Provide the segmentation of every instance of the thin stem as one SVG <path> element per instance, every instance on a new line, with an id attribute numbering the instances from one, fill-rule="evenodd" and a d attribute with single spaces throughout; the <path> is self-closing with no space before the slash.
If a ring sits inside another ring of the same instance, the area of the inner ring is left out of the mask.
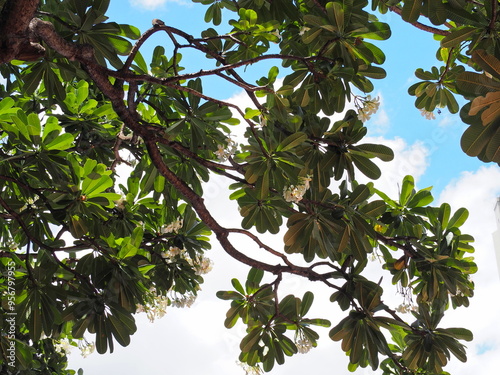
<path id="1" fill-rule="evenodd" d="M 453 54 L 455 47 L 451 47 L 453 48 L 450 48 L 448 58 L 447 60 L 445 69 L 441 75 L 439 79 L 438 84 L 442 84 L 443 81 L 445 77 L 449 70 L 453 60 Z"/>
<path id="2" fill-rule="evenodd" d="M 288 259 L 285 255 L 273 249 L 267 245 L 262 242 L 257 236 L 250 232 L 246 230 L 241 229 L 229 228 L 231 229 L 226 229 L 228 233 L 237 233 L 245 235 L 249 237 L 263 249 L 276 256 L 281 258 L 288 266 L 292 267 L 294 266 Z"/>

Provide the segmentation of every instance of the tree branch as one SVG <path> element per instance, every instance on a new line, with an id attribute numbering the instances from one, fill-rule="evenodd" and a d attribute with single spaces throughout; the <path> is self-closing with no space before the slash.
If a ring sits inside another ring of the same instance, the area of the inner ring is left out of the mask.
<path id="1" fill-rule="evenodd" d="M 448 30 L 444 30 L 436 28 L 431 26 L 425 25 L 419 22 L 415 22 L 410 24 L 421 30 L 435 34 L 440 35 L 446 36 L 450 33 Z M 395 13 L 401 16 L 402 14 L 402 9 L 396 6 L 390 6 L 389 9 L 390 10 Z"/>
<path id="2" fill-rule="evenodd" d="M 39 0 L 7 0 L 0 14 L 0 64 L 9 62 L 15 59 L 26 61 L 36 61 L 44 55 L 45 50 L 40 44 L 35 42 L 30 38 L 29 31 L 30 22 L 34 16 L 39 4 Z"/>

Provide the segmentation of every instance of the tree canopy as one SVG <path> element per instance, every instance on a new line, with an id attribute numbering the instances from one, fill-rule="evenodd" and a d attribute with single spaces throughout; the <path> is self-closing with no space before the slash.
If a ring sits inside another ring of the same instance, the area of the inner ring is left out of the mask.
<path id="1" fill-rule="evenodd" d="M 475 287 L 469 276 L 478 270 L 471 257 L 473 238 L 459 229 L 469 216 L 465 208 L 453 212 L 447 203 L 435 208 L 430 188 L 418 189 L 411 175 L 400 181 L 399 197 L 392 197 L 376 188 L 381 173 L 378 162 L 390 162 L 394 155 L 388 146 L 364 142 L 367 121 L 380 104 L 371 94 L 377 81 L 385 78 L 383 42 L 391 36 L 391 25 L 377 20 L 377 13 L 393 12 L 425 33 L 434 33 L 440 67 L 424 67 L 415 71 L 419 81 L 407 89 L 426 117 L 443 107 L 456 114 L 468 125 L 460 143 L 465 153 L 482 161 L 500 163 L 500 7 L 496 0 L 259 0 L 193 0 L 206 8 L 205 22 L 213 24 L 196 36 L 156 19 L 143 34 L 135 26 L 115 23 L 106 16 L 110 0 L 4 0 L 0 2 L 0 99 L 0 258 L 2 305 L 0 374 L 71 374 L 63 344 L 89 346 L 81 339 L 93 340 L 98 353 L 112 352 L 116 344 L 127 346 L 136 330 L 134 315 L 141 311 L 160 316 L 167 305 L 189 306 L 211 266 L 206 254 L 215 240 L 229 256 L 250 267 L 246 280 L 231 279 L 233 289 L 216 294 L 229 304 L 224 326 L 246 325 L 246 335 L 241 338 L 239 361 L 268 372 L 288 357 L 317 346 L 317 327 L 329 327 L 329 335 L 349 357 L 349 370 L 369 366 L 386 374 L 446 374 L 444 367 L 452 356 L 466 362 L 465 341 L 472 340 L 472 333 L 463 327 L 442 327 L 440 323 L 447 310 L 468 306 Z M 281 281 L 293 274 L 331 289 L 329 300 L 345 313 L 341 316 L 308 316 L 315 294 L 308 292 L 299 296 L 278 294 Z M 231 182 L 227 195 L 238 204 L 241 224 L 222 227 L 207 207 L 204 188 L 215 175 Z M 245 108 L 203 91 L 207 78 L 243 89 L 253 106 Z M 403 308 L 385 304 L 380 276 L 387 275 L 402 292 Z M 270 61 L 276 64 L 256 81 L 247 80 L 244 68 Z M 271 263 L 246 253 L 241 245 L 242 235 L 274 259 Z M 198 70 L 183 65 L 183 52 L 195 52 L 210 68 Z M 148 56 L 140 52 L 153 35 L 162 35 L 165 41 Z M 280 249 L 266 244 L 262 234 L 276 234 L 284 227 L 285 233 Z M 371 256 L 381 259 L 378 279 L 368 278 L 366 267 Z M 237 130 L 246 135 L 240 144 L 230 137 Z M 120 177 L 116 168 L 126 165 L 130 173 Z M 375 181 L 363 184 L 356 181 L 361 174 Z"/>

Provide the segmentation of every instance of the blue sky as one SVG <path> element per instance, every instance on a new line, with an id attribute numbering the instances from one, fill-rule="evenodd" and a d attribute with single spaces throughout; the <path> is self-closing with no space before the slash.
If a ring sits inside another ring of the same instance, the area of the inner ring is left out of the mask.
<path id="1" fill-rule="evenodd" d="M 475 339 L 469 346 L 469 361 L 465 365 L 453 360 L 448 370 L 454 375 L 464 375 L 474 373 L 496 373 L 500 364 L 500 334 L 497 297 L 500 292 L 500 280 L 497 270 L 491 236 L 496 227 L 493 212 L 496 197 L 500 195 L 500 171 L 497 165 L 485 164 L 467 156 L 461 151 L 459 141 L 465 126 L 461 123 L 458 115 L 450 115 L 445 109 L 431 121 L 425 119 L 413 105 L 414 99 L 407 94 L 407 88 L 415 81 L 414 72 L 417 67 L 428 69 L 437 62 L 435 55 L 437 45 L 432 36 L 400 21 L 397 15 L 391 13 L 378 17 L 391 25 L 394 35 L 387 41 L 379 42 L 387 57 L 385 67 L 389 76 L 384 80 L 375 82 L 374 96 L 380 96 L 382 103 L 380 110 L 366 125 L 369 130 L 369 141 L 385 143 L 393 147 L 396 157 L 394 162 L 381 165 L 383 176 L 376 184 L 393 195 L 397 194 L 398 184 L 406 173 L 415 175 L 419 187 L 434 186 L 435 203 L 449 202 L 454 210 L 463 206 L 470 210 L 470 218 L 464 230 L 476 237 L 476 260 L 481 270 L 474 277 L 477 291 L 469 309 L 453 312 L 446 322 L 450 326 L 467 326 L 474 331 Z M 216 375 L 245 374 L 235 363 L 238 353 L 237 345 L 244 333 L 241 328 L 228 331 L 222 325 L 228 305 L 214 297 L 216 290 L 230 288 L 230 278 L 238 275 L 246 275 L 247 269 L 223 255 L 215 243 L 209 257 L 215 261 L 214 271 L 207 275 L 203 291 L 192 308 L 180 310 L 171 309 L 165 317 L 151 325 L 143 315 L 138 315 L 138 331 L 127 348 L 117 348 L 115 354 L 102 356 L 94 354 L 84 360 L 75 352 L 69 361 L 73 368 L 83 367 L 86 374 L 96 375 L 113 371 L 125 375 L 153 373 L 158 374 L 190 374 Z M 111 21 L 133 24 L 143 31 L 149 28 L 154 17 L 194 35 L 209 26 L 203 22 L 204 6 L 181 1 L 147 0 L 113 0 L 109 13 Z M 316 375 L 330 374 L 347 375 L 347 359 L 338 344 L 326 339 L 320 341 L 320 346 L 307 355 L 297 355 L 282 366 L 273 370 L 271 374 L 299 375 L 307 371 Z M 227 189 L 223 182 L 216 179 L 208 189 L 208 206 L 213 208 L 222 225 L 230 225 L 239 218 L 228 215 L 231 203 L 227 201 Z M 245 104 L 242 93 L 235 89 L 217 86 L 217 98 Z M 308 290 L 309 285 L 292 279 L 287 286 L 294 290 Z M 192 71 L 198 70 L 201 57 L 185 59 L 185 64 L 193 66 Z M 318 312 L 330 311 L 330 306 L 319 303 Z M 280 240 L 279 236 L 267 239 L 271 244 Z M 373 372 L 360 369 L 356 374 L 368 374 Z M 159 35 L 154 42 L 160 44 L 165 42 Z M 267 67 L 255 77 L 267 74 Z M 387 300 L 401 297 L 388 294 Z M 147 48 L 150 52 L 154 46 L 148 43 Z M 326 293 L 320 289 L 316 293 Z"/>

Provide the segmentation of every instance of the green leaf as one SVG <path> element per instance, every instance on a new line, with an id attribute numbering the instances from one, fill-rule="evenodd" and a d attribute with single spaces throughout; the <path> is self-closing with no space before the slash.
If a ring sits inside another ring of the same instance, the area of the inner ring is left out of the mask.
<path id="1" fill-rule="evenodd" d="M 447 228 L 448 226 L 450 216 L 451 212 L 451 208 L 449 204 L 447 203 L 443 203 L 439 208 L 438 215 L 438 219 L 442 225 L 443 228 Z"/>
<path id="2" fill-rule="evenodd" d="M 237 292 L 233 291 L 218 291 L 216 294 L 217 297 L 223 300 L 239 300 L 244 299 L 244 296 L 241 294 Z"/>
<path id="3" fill-rule="evenodd" d="M 259 269 L 252 267 L 248 274 L 247 279 L 247 283 L 251 283 L 253 285 L 259 285 L 264 275 L 264 271 L 261 269 Z"/>
<path id="4" fill-rule="evenodd" d="M 113 186 L 113 181 L 107 174 L 95 179 L 89 178 L 85 179 L 82 184 L 82 195 L 86 195 L 89 198 L 98 195 L 107 189 Z"/>
<path id="5" fill-rule="evenodd" d="M 277 146 L 276 151 L 277 152 L 283 151 L 287 151 L 299 145 L 304 142 L 307 138 L 306 134 L 302 132 L 298 132 L 291 135 L 286 138 Z"/>
<path id="6" fill-rule="evenodd" d="M 438 329 L 437 331 L 444 334 L 449 335 L 456 339 L 468 341 L 472 341 L 473 339 L 473 334 L 470 330 L 463 328 L 448 328 L 444 329 Z"/>
<path id="7" fill-rule="evenodd" d="M 459 227 L 463 225 L 467 219 L 469 215 L 469 214 L 468 210 L 464 208 L 461 208 L 457 210 L 449 221 L 446 229 L 450 229 L 454 227 Z"/>
<path id="8" fill-rule="evenodd" d="M 235 325 L 239 318 L 239 315 L 243 308 L 241 305 L 237 305 L 233 306 L 233 304 L 226 314 L 226 318 L 224 322 L 224 326 L 227 328 L 231 328 Z"/>
<path id="9" fill-rule="evenodd" d="M 367 249 L 364 241 L 357 232 L 353 231 L 350 232 L 351 244 L 351 251 L 355 258 L 360 262 L 366 259 Z"/>
<path id="10" fill-rule="evenodd" d="M 262 334 L 262 328 L 259 327 L 252 330 L 244 337 L 240 344 L 240 348 L 243 353 L 251 351 L 261 338 Z"/>
<path id="11" fill-rule="evenodd" d="M 387 40 L 391 35 L 391 31 L 390 27 L 387 23 L 379 22 L 371 22 L 366 24 L 363 28 L 356 30 L 351 35 L 376 40 Z"/>
<path id="12" fill-rule="evenodd" d="M 95 341 L 96 349 L 99 354 L 103 354 L 106 353 L 108 346 L 108 333 L 107 333 L 105 317 L 102 315 L 96 315 L 94 319 L 95 333 L 96 333 L 95 337 Z"/>
<path id="13" fill-rule="evenodd" d="M 462 42 L 466 40 L 470 37 L 477 32 L 477 28 L 473 27 L 462 27 L 464 28 L 457 29 L 452 31 L 446 36 L 441 40 L 441 46 L 445 48 L 451 48 L 457 46 Z"/>
<path id="14" fill-rule="evenodd" d="M 500 60 L 493 55 L 489 54 L 484 50 L 475 50 L 472 54 L 473 61 L 480 65 L 483 69 L 494 77 L 500 80 Z"/>
<path id="15" fill-rule="evenodd" d="M 10 109 L 15 105 L 15 101 L 12 98 L 8 97 L 4 97 L 0 102 L 0 114 L 5 113 L 9 113 L 9 109 Z"/>
<path id="16" fill-rule="evenodd" d="M 431 189 L 429 188 L 420 190 L 414 195 L 411 198 L 407 203 L 407 207 L 412 208 L 422 207 L 427 205 L 431 203 L 434 199 L 432 195 L 429 190 Z"/>
<path id="17" fill-rule="evenodd" d="M 366 185 L 361 184 L 363 185 L 358 185 L 351 194 L 350 197 L 350 205 L 353 206 L 363 202 L 371 196 L 371 192 L 369 187 Z"/>
<path id="18" fill-rule="evenodd" d="M 74 141 L 74 139 L 73 135 L 68 133 L 64 133 L 51 141 L 49 144 L 45 144 L 44 147 L 47 150 L 65 150 L 71 147 Z"/>
<path id="19" fill-rule="evenodd" d="M 360 171 L 366 176 L 369 178 L 373 179 L 377 179 L 381 176 L 381 172 L 377 165 L 367 158 L 359 155 L 351 154 L 351 157 L 355 165 L 358 169 Z"/>
<path id="20" fill-rule="evenodd" d="M 343 229 L 342 234 L 341 232 L 339 244 L 337 250 L 339 252 L 343 252 L 346 247 L 347 247 L 349 240 L 351 237 L 351 231 L 349 225 L 346 225 Z"/>
<path id="21" fill-rule="evenodd" d="M 323 31 L 321 28 L 312 28 L 312 29 L 304 33 L 304 34 L 302 37 L 302 42 L 305 44 L 309 44 L 316 40 Z"/>
<path id="22" fill-rule="evenodd" d="M 420 0 L 405 0 L 404 5 L 403 3 L 402 16 L 403 20 L 410 23 L 415 23 L 419 19 L 421 11 L 422 1 Z"/>
<path id="23" fill-rule="evenodd" d="M 407 204 L 410 197 L 413 191 L 415 185 L 413 177 L 410 175 L 408 175 L 404 177 L 402 185 L 400 195 L 399 202 L 403 207 Z"/>
<path id="24" fill-rule="evenodd" d="M 479 96 L 483 96 L 490 92 L 496 91 L 500 90 L 500 83 L 493 80 L 485 75 L 472 72 L 463 72 L 458 75 L 456 79 L 456 84 L 459 92 L 470 95 Z"/>
<path id="25" fill-rule="evenodd" d="M 241 284 L 238 279 L 231 279 L 231 283 L 235 289 L 239 292 L 244 295 L 245 294 L 245 290 L 244 290 L 242 285 Z"/>
<path id="26" fill-rule="evenodd" d="M 384 145 L 376 144 L 362 144 L 356 146 L 356 149 L 359 149 L 368 153 L 372 156 L 376 157 L 382 160 L 383 161 L 389 161 L 393 160 L 394 156 L 394 152 L 388 147 Z"/>
<path id="27" fill-rule="evenodd" d="M 247 119 L 251 119 L 254 117 L 259 116 L 261 115 L 261 111 L 256 109 L 247 108 L 245 112 L 245 114 L 244 118 Z"/>
<path id="28" fill-rule="evenodd" d="M 305 293 L 302 299 L 300 309 L 300 316 L 302 316 L 302 317 L 306 315 L 312 305 L 314 299 L 314 295 L 313 293 L 308 291 L 308 292 Z"/>
<path id="29" fill-rule="evenodd" d="M 461 145 L 462 149 L 467 155 L 472 156 L 478 156 L 488 144 L 492 138 L 496 131 L 495 123 L 491 123 L 485 126 L 480 124 L 476 126 L 476 124 L 469 126 L 463 134 L 461 140 Z"/>
<path id="30" fill-rule="evenodd" d="M 118 318 L 113 315 L 109 315 L 108 317 L 110 329 L 114 337 L 120 345 L 124 346 L 128 346 L 130 343 L 130 334 L 123 323 Z"/>
<path id="31" fill-rule="evenodd" d="M 385 202 L 382 200 L 376 200 L 370 202 L 362 207 L 361 207 L 360 211 L 369 216 L 374 217 L 378 217 L 385 213 L 387 207 Z"/>

